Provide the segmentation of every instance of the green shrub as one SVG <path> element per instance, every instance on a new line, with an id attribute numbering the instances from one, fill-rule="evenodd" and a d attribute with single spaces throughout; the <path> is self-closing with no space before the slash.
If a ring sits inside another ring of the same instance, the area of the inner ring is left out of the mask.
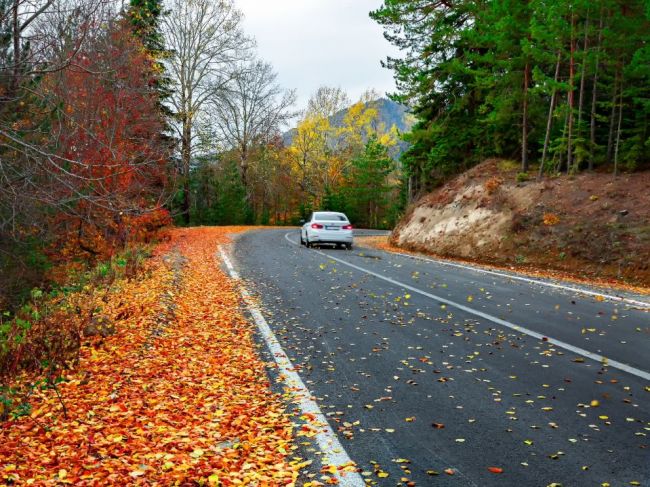
<path id="1" fill-rule="evenodd" d="M 530 178 L 529 174 L 526 172 L 521 172 L 516 175 L 516 181 L 520 183 L 523 182 L 528 181 Z"/>

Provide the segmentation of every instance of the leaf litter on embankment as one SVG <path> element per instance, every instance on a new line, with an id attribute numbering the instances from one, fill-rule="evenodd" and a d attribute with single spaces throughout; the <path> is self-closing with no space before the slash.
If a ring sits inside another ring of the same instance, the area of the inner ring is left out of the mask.
<path id="1" fill-rule="evenodd" d="M 80 362 L 66 374 L 59 388 L 68 415 L 64 417 L 61 402 L 50 392 L 35 392 L 32 399 L 32 414 L 4 423 L 0 432 L 0 480 L 9 485 L 125 485 L 290 485 L 297 479 L 298 463 L 288 458 L 292 449 L 292 425 L 279 396 L 272 394 L 263 361 L 258 356 L 253 337 L 254 329 L 239 311 L 239 295 L 233 282 L 220 270 L 216 254 L 217 244 L 229 242 L 229 234 L 245 231 L 245 227 L 173 229 L 170 240 L 159 245 L 141 279 L 121 282 L 117 293 L 110 298 L 104 310 L 106 317 L 118 312 L 112 302 L 127 298 L 135 311 L 128 320 L 122 321 L 113 336 L 88 340 L 82 348 Z"/>

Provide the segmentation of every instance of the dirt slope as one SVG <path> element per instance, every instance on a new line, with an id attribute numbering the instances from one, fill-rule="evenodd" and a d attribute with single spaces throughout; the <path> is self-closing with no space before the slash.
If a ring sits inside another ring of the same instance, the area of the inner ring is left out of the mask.
<path id="1" fill-rule="evenodd" d="M 615 179 L 609 174 L 581 174 L 575 177 L 565 176 L 537 181 L 516 182 L 517 169 L 507 161 L 489 160 L 458 177 L 420 200 L 408 211 L 391 235 L 391 243 L 400 247 L 450 257 L 492 264 L 563 271 L 577 276 L 619 280 L 635 285 L 650 286 L 650 172 L 622 175 Z"/>

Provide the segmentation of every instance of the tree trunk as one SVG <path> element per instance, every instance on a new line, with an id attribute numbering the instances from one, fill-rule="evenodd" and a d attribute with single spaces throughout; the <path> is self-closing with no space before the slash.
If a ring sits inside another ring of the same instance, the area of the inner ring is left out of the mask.
<path id="1" fill-rule="evenodd" d="M 612 163 L 613 150 L 614 138 L 614 134 L 616 123 L 616 102 L 618 95 L 618 67 L 615 76 L 613 92 L 611 105 L 612 105 L 610 117 L 610 124 L 608 140 L 607 151 L 607 163 L 610 164 Z"/>
<path id="2" fill-rule="evenodd" d="M 584 102 L 586 71 L 588 48 L 589 17 L 586 18 L 585 24 L 585 28 L 583 48 L 583 53 L 581 70 L 579 95 L 578 110 L 578 121 L 577 123 L 578 137 L 581 138 L 582 132 L 582 119 Z M 580 169 L 579 165 L 581 161 L 578 161 L 575 166 L 576 172 Z"/>
<path id="3" fill-rule="evenodd" d="M 555 172 L 562 172 L 564 165 L 564 151 L 558 151 L 558 163 L 557 168 Z M 567 131 L 568 122 L 569 114 L 568 109 L 565 115 L 565 119 L 562 126 L 562 130 L 561 135 L 563 139 L 566 137 Z"/>
<path id="4" fill-rule="evenodd" d="M 538 179 L 542 178 L 550 141 L 550 137 L 552 126 L 552 121 L 554 109 L 555 107 L 557 90 L 554 85 L 550 103 L 544 144 L 542 158 L 539 169 Z M 561 50 L 559 50 L 556 65 L 554 80 L 556 84 L 559 78 L 561 59 Z"/>
<path id="5" fill-rule="evenodd" d="M 594 158 L 596 142 L 596 127 L 597 105 L 598 78 L 599 72 L 599 64 L 603 27 L 603 14 L 601 13 L 599 28 L 596 61 L 594 71 L 592 98 L 591 112 L 590 129 L 590 155 L 588 164 L 588 168 L 591 172 L 594 167 Z"/>
<path id="6" fill-rule="evenodd" d="M 524 82 L 523 105 L 522 134 L 522 157 L 521 162 L 522 172 L 526 173 L 529 169 L 528 152 L 528 93 L 530 73 L 530 65 L 527 61 L 524 71 Z"/>
<path id="7" fill-rule="evenodd" d="M 618 166 L 619 148 L 620 144 L 621 134 L 623 107 L 623 80 L 621 75 L 619 91 L 619 111 L 617 133 L 616 138 L 614 158 L 614 177 L 618 177 Z"/>
<path id="8" fill-rule="evenodd" d="M 240 157 L 240 162 L 241 176 L 242 184 L 244 188 L 245 194 L 247 201 L 249 197 L 248 184 L 248 160 L 247 153 L 246 149 L 242 149 Z"/>
<path id="9" fill-rule="evenodd" d="M 186 115 L 183 120 L 181 148 L 182 160 L 183 186 L 183 203 L 182 207 L 183 213 L 183 218 L 186 225 L 189 225 L 190 221 L 190 210 L 191 206 L 190 193 L 190 173 L 191 151 L 191 121 Z"/>
<path id="10" fill-rule="evenodd" d="M 571 41 L 569 71 L 568 113 L 567 153 L 567 174 L 572 170 L 573 160 L 573 138 L 574 108 L 574 92 L 575 70 L 575 60 L 576 42 L 574 36 L 575 20 L 575 16 L 572 16 Z"/>
<path id="11" fill-rule="evenodd" d="M 19 0 L 14 0 L 12 8 L 12 14 L 13 58 L 13 73 L 10 86 L 10 98 L 14 98 L 17 93 L 19 83 L 20 69 L 20 60 L 21 56 L 20 47 L 20 27 L 18 15 L 19 13 Z"/>

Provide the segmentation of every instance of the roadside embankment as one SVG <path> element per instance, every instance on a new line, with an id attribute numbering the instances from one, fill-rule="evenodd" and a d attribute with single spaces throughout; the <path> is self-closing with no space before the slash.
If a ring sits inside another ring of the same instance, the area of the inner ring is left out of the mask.
<path id="1" fill-rule="evenodd" d="M 526 180 L 507 161 L 489 160 L 454 179 L 421 199 L 408 210 L 391 235 L 389 243 L 398 248 L 484 264 L 543 273 L 549 271 L 582 279 L 624 283 L 635 286 L 650 287 L 650 172 L 627 174 L 615 178 L 610 174 L 596 173 L 548 178 L 541 181 Z"/>

